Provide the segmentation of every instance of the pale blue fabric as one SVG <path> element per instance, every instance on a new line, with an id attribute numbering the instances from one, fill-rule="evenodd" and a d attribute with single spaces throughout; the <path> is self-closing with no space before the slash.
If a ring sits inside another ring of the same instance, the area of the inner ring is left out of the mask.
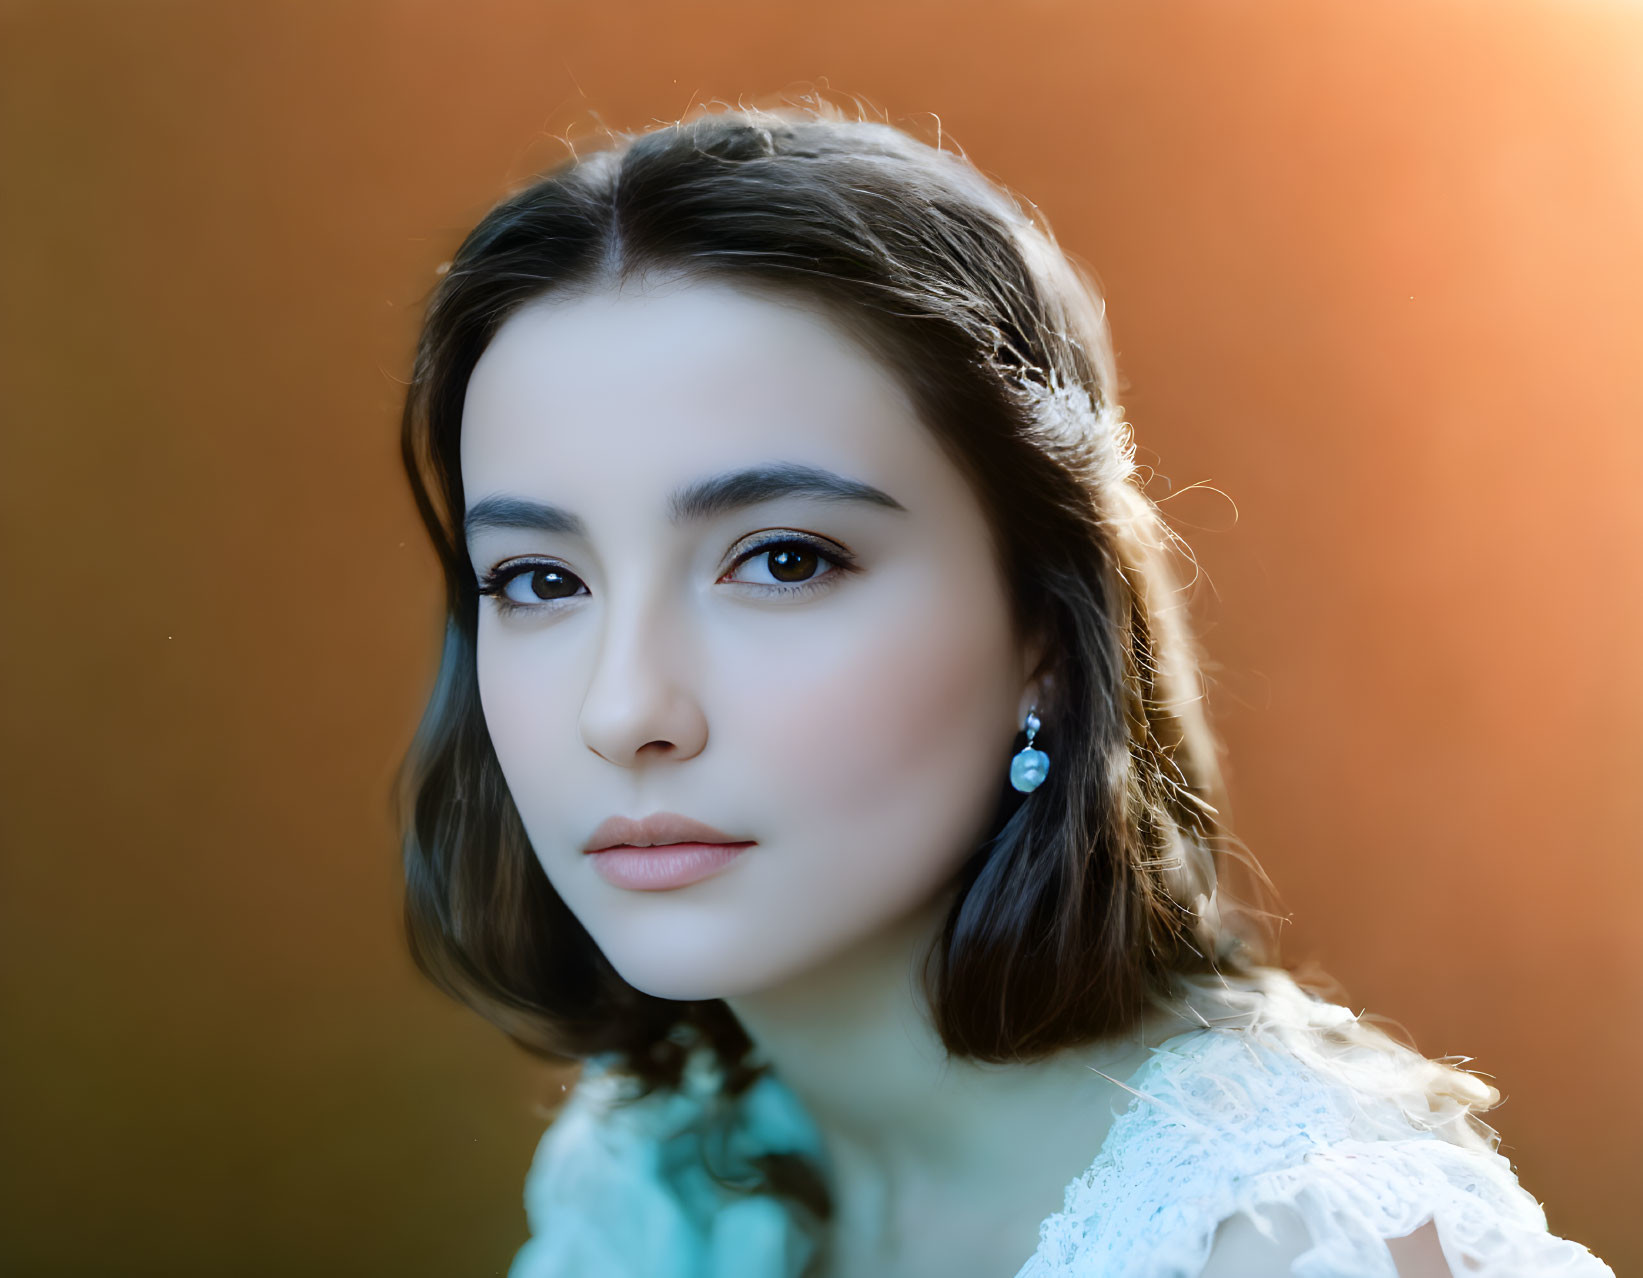
<path id="1" fill-rule="evenodd" d="M 730 1128 L 706 1150 L 697 1120 L 720 1077 L 703 1053 L 696 1053 L 686 1073 L 686 1088 L 676 1095 L 655 1094 L 626 1109 L 610 1103 L 623 1092 L 623 1081 L 607 1073 L 611 1057 L 590 1058 L 572 1096 L 542 1139 L 526 1181 L 526 1210 L 533 1237 L 516 1255 L 508 1278 L 797 1278 L 816 1248 L 786 1209 L 768 1196 L 738 1196 L 713 1183 L 704 1160 L 731 1179 L 751 1172 L 750 1158 L 760 1153 L 791 1152 L 822 1158 L 820 1134 L 792 1092 L 766 1073 L 739 1100 Z"/>

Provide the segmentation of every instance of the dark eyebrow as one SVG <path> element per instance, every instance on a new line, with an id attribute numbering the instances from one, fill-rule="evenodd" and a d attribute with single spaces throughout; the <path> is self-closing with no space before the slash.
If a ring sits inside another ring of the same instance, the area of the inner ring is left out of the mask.
<path id="1" fill-rule="evenodd" d="M 801 496 L 827 501 L 867 503 L 905 512 L 900 502 L 878 488 L 819 467 L 795 463 L 771 463 L 718 474 L 691 482 L 672 493 L 668 505 L 670 523 L 701 522 L 739 508 L 782 497 Z M 561 507 L 515 496 L 488 496 L 477 503 L 465 514 L 464 535 L 471 540 L 479 531 L 494 529 L 515 529 L 585 537 L 588 529 L 581 517 Z"/>

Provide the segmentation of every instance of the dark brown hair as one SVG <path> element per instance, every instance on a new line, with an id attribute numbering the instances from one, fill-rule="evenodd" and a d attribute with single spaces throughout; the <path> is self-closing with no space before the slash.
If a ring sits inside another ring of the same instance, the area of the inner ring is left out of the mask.
<path id="1" fill-rule="evenodd" d="M 545 878 L 505 785 L 482 718 L 475 671 L 476 588 L 460 529 L 464 505 L 457 451 L 466 381 L 490 338 L 523 303 L 548 293 L 614 287 L 657 273 L 705 276 L 818 303 L 904 381 L 926 425 L 970 481 L 991 526 L 1020 633 L 1048 637 L 1050 692 L 1038 741 L 1055 759 L 1045 784 L 1024 796 L 1001 781 L 995 819 L 962 870 L 957 897 L 924 970 L 935 1029 L 951 1054 L 988 1062 L 1027 1061 L 1129 1029 L 1180 973 L 1246 973 L 1264 961 L 1267 941 L 1246 923 L 1235 930 L 1217 904 L 1218 865 L 1234 842 L 1223 821 L 1225 795 L 1175 564 L 1183 549 L 1144 490 L 1121 405 L 1104 307 L 1095 284 L 1059 249 L 1044 220 L 957 154 L 815 101 L 804 108 L 713 110 L 576 155 L 494 207 L 463 240 L 429 301 L 403 414 L 403 463 L 447 581 L 448 618 L 438 679 L 400 779 L 410 949 L 426 975 L 536 1053 L 562 1060 L 613 1052 L 646 1090 L 677 1086 L 691 1045 L 707 1043 L 725 1069 L 725 1092 L 735 1096 L 758 1076 L 747 1034 L 722 1000 L 669 1001 L 637 991 L 620 977 Z M 826 1215 L 826 1190 L 772 1164 L 771 1183 Z"/>

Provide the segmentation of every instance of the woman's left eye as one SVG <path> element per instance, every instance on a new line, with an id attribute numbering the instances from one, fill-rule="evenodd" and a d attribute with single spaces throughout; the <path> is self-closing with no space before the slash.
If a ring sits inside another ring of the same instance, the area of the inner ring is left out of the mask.
<path id="1" fill-rule="evenodd" d="M 765 586 L 776 593 L 798 593 L 820 588 L 853 569 L 853 558 L 841 548 L 809 539 L 789 536 L 762 542 L 739 555 L 732 572 L 744 565 L 763 561 L 767 580 L 743 581 L 748 584 Z M 819 570 L 822 563 L 833 564 L 833 571 L 823 573 Z"/>

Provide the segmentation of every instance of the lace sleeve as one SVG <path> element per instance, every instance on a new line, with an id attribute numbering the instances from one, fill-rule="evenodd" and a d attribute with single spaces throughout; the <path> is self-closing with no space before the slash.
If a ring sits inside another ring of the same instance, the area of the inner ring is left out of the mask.
<path id="1" fill-rule="evenodd" d="M 1347 1140 L 1308 1154 L 1300 1164 L 1250 1177 L 1228 1193 L 1229 1215 L 1278 1206 L 1290 1207 L 1305 1225 L 1312 1245 L 1292 1263 L 1292 1278 L 1396 1278 L 1398 1273 L 1384 1240 L 1402 1238 L 1432 1220 L 1447 1266 L 1455 1278 L 1614 1278 L 1613 1271 L 1583 1246 L 1548 1233 L 1543 1209 L 1520 1185 L 1502 1157 L 1417 1134 L 1406 1140 Z"/>
<path id="2" fill-rule="evenodd" d="M 1295 1278 L 1399 1278 L 1385 1240 L 1400 1238 L 1433 1219 L 1454 1278 L 1614 1278 L 1613 1271 L 1583 1247 L 1548 1233 L 1543 1209 L 1519 1184 L 1505 1157 L 1410 1124 L 1388 1087 L 1345 1086 L 1280 1048 L 1235 1031 L 1205 1031 L 1179 1050 L 1158 1049 L 1151 1068 L 1135 1079 L 1135 1100 L 1115 1121 L 1100 1155 L 1084 1175 L 1067 1187 L 1064 1210 L 1043 1222 L 1039 1249 L 1016 1278 L 1097 1278 L 1114 1273 L 1152 1278 L 1199 1278 L 1220 1224 L 1243 1213 L 1266 1235 L 1265 1214 L 1284 1208 L 1304 1222 L 1311 1243 L 1287 1272 Z"/>

